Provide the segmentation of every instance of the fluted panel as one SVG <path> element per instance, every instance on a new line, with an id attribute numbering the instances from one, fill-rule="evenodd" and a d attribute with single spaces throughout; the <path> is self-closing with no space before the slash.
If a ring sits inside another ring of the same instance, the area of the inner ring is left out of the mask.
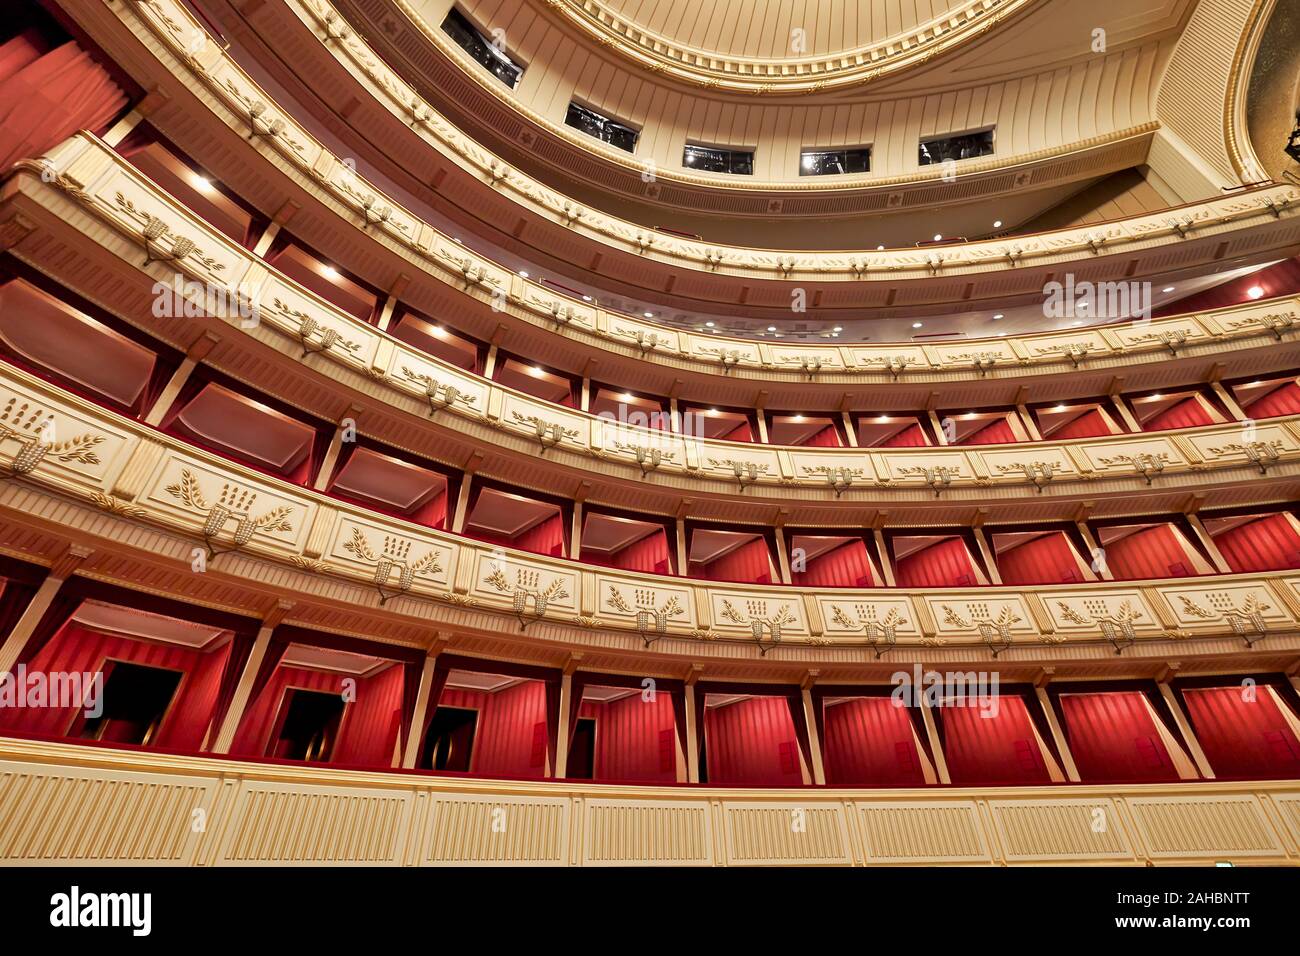
<path id="1" fill-rule="evenodd" d="M 976 805 L 972 802 L 938 805 L 931 803 L 885 803 L 859 804 L 860 820 L 864 833 L 867 862 L 887 863 L 905 861 L 911 863 L 990 863 L 991 857 L 982 833 Z"/>
<path id="2" fill-rule="evenodd" d="M 247 785 L 239 796 L 231 833 L 226 841 L 220 862 L 274 865 L 293 863 L 370 864 L 374 865 L 397 864 L 408 824 L 410 795 L 378 791 L 331 792 L 307 785 Z"/>
<path id="3" fill-rule="evenodd" d="M 1081 800 L 1045 801 L 991 801 L 989 806 L 1008 860 L 1024 862 L 1087 859 L 1110 860 L 1132 857 L 1131 845 L 1112 800 Z"/>
<path id="4" fill-rule="evenodd" d="M 703 801 L 692 803 L 660 802 L 635 803 L 589 800 L 586 804 L 587 827 L 584 843 L 584 862 L 593 865 L 635 864 L 640 865 L 663 864 L 667 865 L 708 864 L 713 862 L 712 837 L 708 804 Z"/>
<path id="5" fill-rule="evenodd" d="M 87 769 L 54 768 L 49 772 L 0 763 L 0 860 L 30 864 L 78 862 L 124 864 L 137 861 L 153 864 L 189 863 L 196 839 L 194 810 L 209 807 L 214 786 L 157 777 L 138 779 L 130 774 L 113 774 Z"/>
<path id="6" fill-rule="evenodd" d="M 1268 824 L 1258 799 L 1254 796 L 1192 797 L 1166 797 L 1134 798 L 1128 802 L 1137 817 L 1152 858 L 1225 855 L 1263 857 L 1283 856 L 1284 851 Z"/>
<path id="7" fill-rule="evenodd" d="M 802 806 L 792 803 L 779 807 L 763 804 L 726 802 L 723 809 L 728 862 L 741 864 L 850 863 L 846 829 L 841 807 L 837 805 Z"/>
<path id="8" fill-rule="evenodd" d="M 504 864 L 520 863 L 561 865 L 567 862 L 566 844 L 569 832 L 569 804 L 566 800 L 507 797 L 499 798 L 434 798 L 427 830 L 423 863 Z"/>

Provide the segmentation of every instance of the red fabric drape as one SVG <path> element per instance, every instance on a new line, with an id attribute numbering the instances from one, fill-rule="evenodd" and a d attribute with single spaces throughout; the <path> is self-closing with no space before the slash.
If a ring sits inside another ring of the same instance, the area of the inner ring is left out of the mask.
<path id="1" fill-rule="evenodd" d="M 964 541 L 955 537 L 946 539 L 907 556 L 895 562 L 895 574 L 897 586 L 905 588 L 948 587 L 972 586 L 977 583 L 972 561 Z"/>
<path id="2" fill-rule="evenodd" d="M 766 539 L 759 537 L 708 563 L 693 565 L 693 576 L 701 577 L 708 580 L 764 584 L 771 583 L 771 567 Z"/>
<path id="3" fill-rule="evenodd" d="M 913 423 L 881 443 L 878 447 L 924 447 L 929 445 L 924 432 L 919 423 Z"/>
<path id="4" fill-rule="evenodd" d="M 832 423 L 813 435 L 804 444 L 805 447 L 841 447 L 841 443 L 837 429 Z"/>
<path id="5" fill-rule="evenodd" d="M 1202 403 L 1194 396 L 1182 400 L 1142 423 L 1142 431 L 1166 430 L 1208 425 L 1213 424 L 1213 420 Z"/>
<path id="6" fill-rule="evenodd" d="M 855 786 L 888 787 L 923 786 L 925 781 L 908 708 L 897 706 L 890 697 L 862 697 L 823 707 L 822 740 L 827 784 L 833 786 Z"/>
<path id="7" fill-rule="evenodd" d="M 1103 415 L 1096 409 L 1091 409 L 1050 434 L 1050 440 L 1064 440 L 1106 436 L 1112 433 Z"/>
<path id="8" fill-rule="evenodd" d="M 1243 409 L 1248 417 L 1254 419 L 1300 414 L 1300 385 L 1291 381 L 1269 392 Z"/>
<path id="9" fill-rule="evenodd" d="M 995 557 L 1004 585 L 1028 585 L 1079 582 L 1085 580 L 1079 569 L 1074 548 L 1065 532 L 1050 532 L 1008 550 L 999 551 Z"/>
<path id="10" fill-rule="evenodd" d="M 64 627 L 28 662 L 29 669 L 46 672 L 83 673 L 101 672 L 113 660 L 182 672 L 174 696 L 150 745 L 195 753 L 199 750 L 213 714 L 223 668 L 230 653 L 230 644 L 206 653 L 177 644 L 148 642 L 92 629 L 74 621 Z M 80 724 L 82 707 L 78 704 L 68 707 L 31 707 L 0 710 L 0 723 L 9 728 L 35 734 L 64 736 Z"/>
<path id="11" fill-rule="evenodd" d="M 784 696 L 753 697 L 723 706 L 703 709 L 708 779 L 710 783 L 790 787 L 802 785 L 797 734 L 788 700 Z"/>
<path id="12" fill-rule="evenodd" d="M 545 775 L 549 727 L 547 683 L 537 680 L 527 680 L 494 693 L 448 688 L 443 691 L 440 706 L 469 708 L 478 711 L 478 724 L 473 747 L 471 772 L 478 776 L 527 777 L 538 778 Z"/>
<path id="13" fill-rule="evenodd" d="M 625 570 L 657 574 L 672 574 L 672 563 L 666 534 L 662 529 L 654 532 L 613 554 L 609 562 L 609 566 Z"/>
<path id="14" fill-rule="evenodd" d="M 1003 417 L 990 423 L 957 443 L 959 445 L 981 445 L 1014 443 L 1019 440 L 1013 431 L 1007 419 Z"/>
<path id="15" fill-rule="evenodd" d="M 873 585 L 868 554 L 863 540 L 853 539 L 842 544 L 830 551 L 808 561 L 805 571 L 792 571 L 793 584 L 800 586 L 821 587 L 869 587 Z"/>
<path id="16" fill-rule="evenodd" d="M 1059 700 L 1069 748 L 1083 781 L 1089 783 L 1163 782 L 1178 779 L 1177 771 L 1165 747 L 1141 691 L 1095 693 L 1061 694 Z"/>
<path id="17" fill-rule="evenodd" d="M 23 158 L 40 155 L 81 129 L 101 131 L 127 106 L 128 97 L 95 61 L 72 41 L 44 54 L 34 30 L 7 41 L 0 49 L 0 172 Z"/>
<path id="18" fill-rule="evenodd" d="M 563 557 L 565 542 L 564 516 L 558 513 L 516 537 L 511 543 L 512 548 L 555 557 Z"/>
<path id="19" fill-rule="evenodd" d="M 654 700 L 646 700 L 639 693 L 608 702 L 583 702 L 579 716 L 596 720 L 596 748 L 592 779 L 608 782 L 676 783 L 677 751 L 673 702 L 667 694 L 656 694 Z"/>
<path id="20" fill-rule="evenodd" d="M 943 747 L 952 782 L 956 785 L 1011 785 L 1048 783 L 1050 779 L 1025 702 L 1019 696 L 1003 695 L 997 698 L 996 714 L 988 714 L 976 705 L 937 708 L 943 730 Z"/>
<path id="21" fill-rule="evenodd" d="M 1194 576 L 1197 572 L 1175 529 L 1166 523 L 1135 532 L 1104 546 L 1107 567 L 1117 580 L 1131 580 Z"/>
<path id="22" fill-rule="evenodd" d="M 1243 778 L 1300 778 L 1300 742 L 1279 709 L 1268 687 L 1251 685 L 1248 689 L 1240 686 L 1183 690 L 1183 696 L 1195 734 L 1217 776 Z"/>
<path id="23" fill-rule="evenodd" d="M 1273 514 L 1238 526 L 1215 536 L 1214 541 L 1234 572 L 1256 572 L 1300 568 L 1300 536 L 1286 514 Z"/>

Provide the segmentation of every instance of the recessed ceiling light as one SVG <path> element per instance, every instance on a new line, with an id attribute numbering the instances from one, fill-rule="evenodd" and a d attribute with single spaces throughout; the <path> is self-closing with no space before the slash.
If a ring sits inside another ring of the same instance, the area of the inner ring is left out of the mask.
<path id="1" fill-rule="evenodd" d="M 706 328 L 713 328 L 716 324 L 712 321 L 708 321 L 704 324 Z"/>
<path id="2" fill-rule="evenodd" d="M 332 280 L 340 278 L 340 274 L 334 266 L 326 264 L 322 268 L 323 275 Z"/>
<path id="3" fill-rule="evenodd" d="M 918 329 L 923 327 L 923 323 L 919 321 L 912 323 L 912 329 Z"/>
<path id="4" fill-rule="evenodd" d="M 624 392 L 619 396 L 619 400 L 626 403 L 634 400 L 634 396 L 630 393 Z"/>
<path id="5" fill-rule="evenodd" d="M 886 423 L 890 420 L 887 415 L 882 414 L 878 417 L 877 422 L 880 423 Z"/>
<path id="6" fill-rule="evenodd" d="M 534 366 L 529 369 L 529 373 L 535 377 L 542 377 L 545 373 L 541 367 L 537 366 Z"/>
<path id="7" fill-rule="evenodd" d="M 1176 290 L 1174 286 L 1167 286 L 1161 289 L 1162 293 L 1170 293 Z"/>
<path id="8" fill-rule="evenodd" d="M 592 299 L 591 296 L 587 295 L 583 295 L 582 297 L 583 301 L 589 302 L 593 300 Z"/>
<path id="9" fill-rule="evenodd" d="M 648 311 L 643 313 L 644 318 L 653 318 L 654 313 Z"/>
<path id="10" fill-rule="evenodd" d="M 520 270 L 519 273 L 520 276 L 525 279 L 529 278 L 529 272 L 525 270 Z"/>
<path id="11" fill-rule="evenodd" d="M 993 228 L 998 228 L 1002 227 L 1003 223 L 1000 219 L 993 222 Z"/>
<path id="12" fill-rule="evenodd" d="M 882 244 L 881 244 L 877 246 L 877 251 L 883 251 L 886 247 Z"/>
<path id="13" fill-rule="evenodd" d="M 838 333 L 844 330 L 841 326 L 835 326 L 837 327 L 833 327 L 832 332 Z"/>
<path id="14" fill-rule="evenodd" d="M 1007 333 L 1005 332 L 998 332 L 996 337 L 1005 337 Z"/>
<path id="15" fill-rule="evenodd" d="M 1074 320 L 1076 321 L 1072 322 L 1072 326 L 1077 327 L 1082 325 L 1083 324 L 1082 320 Z"/>
<path id="16" fill-rule="evenodd" d="M 1063 412 L 1066 410 L 1066 406 L 1063 404 L 1058 404 L 1054 409 L 1055 412 Z"/>
<path id="17" fill-rule="evenodd" d="M 993 320 L 1000 320 L 1004 318 L 1004 313 L 997 313 L 992 316 Z"/>
<path id="18" fill-rule="evenodd" d="M 717 416 L 720 412 L 715 408 L 711 408 L 707 410 L 707 414 L 711 416 Z"/>
<path id="19" fill-rule="evenodd" d="M 1263 297 L 1265 293 L 1263 287 L 1256 285 L 1247 290 L 1247 294 L 1250 299 L 1258 299 Z"/>
<path id="20" fill-rule="evenodd" d="M 797 423 L 801 423 L 805 420 L 805 416 L 800 413 L 793 415 L 792 420 Z"/>
<path id="21" fill-rule="evenodd" d="M 933 238 L 933 240 L 937 242 L 942 240 L 942 238 L 943 238 L 941 234 L 935 234 Z"/>
<path id="22" fill-rule="evenodd" d="M 770 326 L 766 328 L 768 332 L 776 332 L 777 330 L 775 326 Z"/>
<path id="23" fill-rule="evenodd" d="M 192 183 L 197 190 L 204 194 L 212 193 L 214 189 L 212 182 L 207 178 L 199 174 L 193 174 L 191 178 Z"/>

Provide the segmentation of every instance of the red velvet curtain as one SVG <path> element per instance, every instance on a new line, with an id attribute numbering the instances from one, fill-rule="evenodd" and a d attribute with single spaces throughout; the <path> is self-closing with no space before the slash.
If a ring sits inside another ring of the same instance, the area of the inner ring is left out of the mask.
<path id="1" fill-rule="evenodd" d="M 998 697 L 996 713 L 992 714 L 975 705 L 944 707 L 936 709 L 942 724 L 944 752 L 952 782 L 956 785 L 1016 785 L 1049 783 L 1050 779 L 1024 699 L 1017 696 L 1003 695 Z"/>
<path id="2" fill-rule="evenodd" d="M 754 434 L 751 425 L 747 422 L 742 422 L 730 431 L 720 436 L 720 440 L 749 443 L 754 442 Z"/>
<path id="3" fill-rule="evenodd" d="M 792 571 L 793 583 L 798 586 L 821 587 L 869 587 L 873 585 L 868 554 L 863 540 L 853 539 L 807 562 L 806 571 Z"/>
<path id="4" fill-rule="evenodd" d="M 661 528 L 613 554 L 609 564 L 614 567 L 630 571 L 659 574 L 673 574 L 667 534 Z"/>
<path id="5" fill-rule="evenodd" d="M 104 130 L 127 105 L 128 97 L 90 56 L 72 41 L 46 53 L 37 31 L 28 31 L 0 45 L 0 171 L 7 169 L 21 158 L 40 155 L 81 129 Z"/>
<path id="6" fill-rule="evenodd" d="M 1087 783 L 1127 783 L 1172 781 L 1178 779 L 1177 771 L 1165 747 L 1143 695 L 1140 691 L 1060 694 L 1059 701 L 1069 748 L 1083 781 Z"/>
<path id="7" fill-rule="evenodd" d="M 781 787 L 803 786 L 799 758 L 799 742 L 788 699 L 782 695 L 749 698 L 719 707 L 703 708 L 703 720 L 708 779 L 711 784 L 763 785 Z"/>
<path id="8" fill-rule="evenodd" d="M 607 702 L 586 701 L 582 706 L 578 716 L 596 719 L 596 746 L 593 780 L 610 782 L 676 783 L 677 747 L 674 726 L 674 707 L 670 695 L 657 693 L 654 700 L 645 700 L 639 692 L 626 697 Z"/>
<path id="9" fill-rule="evenodd" d="M 907 708 L 897 706 L 891 697 L 856 698 L 822 708 L 822 742 L 827 783 L 832 786 L 879 787 L 924 786 L 925 781 L 912 724 Z"/>
<path id="10" fill-rule="evenodd" d="M 1179 536 L 1173 527 L 1166 523 L 1135 532 L 1104 546 L 1107 567 L 1117 580 L 1132 580 L 1195 576 L 1196 572 Z"/>
<path id="11" fill-rule="evenodd" d="M 1292 381 L 1272 390 L 1243 409 L 1248 417 L 1255 419 L 1300 414 L 1300 385 Z"/>
<path id="12" fill-rule="evenodd" d="M 1051 440 L 1062 440 L 1100 437 L 1112 434 L 1103 415 L 1096 409 L 1091 409 L 1053 432 L 1049 436 Z"/>
<path id="13" fill-rule="evenodd" d="M 1206 408 L 1196 397 L 1192 396 L 1177 402 L 1164 411 L 1156 415 L 1142 424 L 1142 431 L 1156 431 L 1209 425 L 1214 423 Z"/>
<path id="14" fill-rule="evenodd" d="M 717 559 L 702 565 L 696 565 L 696 575 L 708 580 L 764 584 L 771 583 L 771 564 L 766 540 L 760 536 Z"/>
<path id="15" fill-rule="evenodd" d="M 929 546 L 895 562 L 895 576 L 898 587 L 907 588 L 956 587 L 977 585 L 973 564 L 965 543 L 960 537 L 952 537 Z"/>
<path id="16" fill-rule="evenodd" d="M 804 447 L 841 447 L 842 444 L 837 429 L 833 424 L 830 424 L 813 435 L 804 443 Z"/>
<path id="17" fill-rule="evenodd" d="M 1279 709 L 1270 690 L 1266 686 L 1253 685 L 1248 688 L 1237 686 L 1212 688 L 1184 689 L 1183 696 L 1195 734 L 1217 776 L 1233 778 L 1300 778 L 1300 741 Z"/>
<path id="18" fill-rule="evenodd" d="M 565 544 L 565 521 L 562 513 L 558 513 L 516 537 L 510 544 L 513 548 L 554 557 L 563 557 Z"/>
<path id="19" fill-rule="evenodd" d="M 441 706 L 470 708 L 478 711 L 478 723 L 473 748 L 471 772 L 480 776 L 540 778 L 545 775 L 549 740 L 555 740 L 550 730 L 548 683 L 538 680 L 526 680 L 493 693 L 448 688 L 442 693 Z"/>
<path id="20" fill-rule="evenodd" d="M 46 568 L 0 555 L 0 631 L 0 644 L 8 637 L 28 607 L 37 590 L 48 575 Z"/>
<path id="21" fill-rule="evenodd" d="M 1084 580 L 1075 556 L 1076 551 L 1065 533 L 1057 531 L 1045 534 L 1007 550 L 999 551 L 996 556 L 997 565 L 1004 584 L 1013 586 L 1080 582 Z"/>
<path id="22" fill-rule="evenodd" d="M 929 445 L 920 423 L 913 423 L 883 442 L 877 447 L 924 447 Z"/>
<path id="23" fill-rule="evenodd" d="M 1238 526 L 1215 536 L 1214 541 L 1233 571 L 1242 573 L 1300 568 L 1300 537 L 1287 514 L 1273 514 Z"/>
<path id="24" fill-rule="evenodd" d="M 959 445 L 982 445 L 1015 443 L 1019 440 L 1013 431 L 1008 420 L 1004 417 L 995 420 L 957 443 Z"/>

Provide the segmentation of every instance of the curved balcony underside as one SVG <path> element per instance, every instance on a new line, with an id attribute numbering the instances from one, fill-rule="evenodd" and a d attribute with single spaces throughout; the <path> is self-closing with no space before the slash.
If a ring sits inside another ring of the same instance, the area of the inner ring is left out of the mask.
<path id="1" fill-rule="evenodd" d="M 1300 238 L 1290 226 L 1265 242 L 1224 238 L 1251 227 L 1262 229 L 1300 195 L 1290 187 L 1275 187 L 1183 207 L 1169 213 L 1046 234 L 920 250 L 850 253 L 783 253 L 712 246 L 617 222 L 547 190 L 470 143 L 422 105 L 412 126 L 412 91 L 371 56 L 349 82 L 367 87 L 347 111 L 349 123 L 366 122 L 359 148 L 373 149 L 372 162 L 405 188 L 455 216 L 472 209 L 478 229 L 501 245 L 564 272 L 582 265 L 629 294 L 651 294 L 672 306 L 741 315 L 790 317 L 791 289 L 802 288 L 818 314 L 922 315 L 960 302 L 960 308 L 980 308 L 994 303 L 1041 302 L 1043 284 L 1066 263 L 1078 262 L 1080 279 L 1124 272 L 1136 279 L 1157 281 L 1213 264 L 1282 258 L 1300 247 Z M 170 0 L 156 0 L 154 6 L 129 8 L 146 16 L 132 27 L 171 67 L 210 88 L 209 102 L 224 101 L 226 124 L 247 130 L 249 104 L 268 99 L 214 43 L 188 53 L 204 33 L 179 10 L 162 22 L 154 11 Z M 339 178 L 329 156 L 291 116 L 265 112 L 263 123 L 285 122 L 280 136 L 258 138 L 322 181 Z M 115 18 L 88 25 L 99 41 L 148 85 L 158 70 L 135 44 L 121 49 L 121 22 Z M 507 274 L 432 231 L 423 233 L 433 251 L 501 283 Z M 364 196 L 393 210 L 393 221 L 426 230 L 414 216 L 354 180 L 348 203 L 359 211 Z M 527 282 L 522 296 L 580 315 L 593 309 Z M 309 42 L 332 61 L 350 47 L 346 39 L 327 46 L 312 37 Z M 417 182 L 407 169 L 434 170 Z M 372 116 L 368 104 L 388 109 Z M 387 222 L 377 230 L 395 233 Z"/>
<path id="2" fill-rule="evenodd" d="M 10 185 L 11 225 L 30 232 L 13 248 L 19 256 L 185 351 L 204 327 L 224 339 L 207 361 L 294 406 L 338 421 L 355 405 L 366 406 L 359 429 L 389 445 L 460 467 L 472 460 L 500 479 L 569 496 L 580 482 L 590 486 L 590 501 L 671 515 L 680 512 L 682 498 L 698 499 L 693 511 L 727 520 L 769 521 L 774 504 L 815 525 L 853 522 L 888 509 L 892 521 L 930 521 L 976 503 L 1001 520 L 1023 521 L 1065 517 L 1085 498 L 1110 513 L 1154 508 L 1157 497 L 1195 492 L 1227 502 L 1284 498 L 1300 464 L 1300 435 L 1290 418 L 1261 423 L 1256 438 L 1277 448 L 1279 458 L 1263 477 L 1247 457 L 1236 422 L 1179 431 L 1113 435 L 1105 438 L 1013 445 L 905 449 L 795 448 L 707 440 L 612 423 L 583 412 L 549 403 L 447 365 L 338 310 L 235 245 L 153 189 L 115 157 L 83 137 L 54 158 L 63 175 L 60 185 L 45 184 L 33 171 L 21 172 Z M 242 329 L 240 314 L 197 319 L 153 314 L 157 281 L 168 287 L 179 273 L 208 287 L 242 291 L 261 317 L 256 329 Z M 173 235 L 196 240 L 196 251 L 179 262 L 139 264 L 143 223 L 151 214 L 167 224 Z M 303 321 L 339 333 L 334 346 L 304 358 Z M 457 388 L 460 398 L 430 418 L 429 383 Z M 646 475 L 637 461 L 637 447 L 662 451 L 660 467 Z M 1053 480 L 1043 487 L 1024 468 L 1039 461 L 1053 471 Z M 1264 359 L 1295 363 L 1294 348 L 1263 348 Z M 1137 465 L 1148 457 L 1161 463 L 1159 476 L 1149 481 Z M 830 486 L 836 473 L 850 477 L 846 502 Z M 930 480 L 942 470 L 947 473 L 941 489 Z M 1242 367 L 1259 373 L 1259 356 Z M 108 288 L 119 296 L 116 305 L 104 300 Z M 865 507 L 855 513 L 842 507 L 849 501 Z"/>
<path id="3" fill-rule="evenodd" d="M 397 621 L 494 635 L 501 642 L 553 641 L 648 657 L 687 657 L 859 664 L 872 657 L 871 645 L 882 638 L 866 622 L 890 623 L 889 662 L 917 653 L 932 661 L 973 656 L 1004 660 L 1158 658 L 1240 653 L 1243 644 L 1254 653 L 1295 652 L 1300 643 L 1300 572 L 1017 588 L 993 587 L 930 590 L 819 588 L 727 584 L 620 571 L 514 551 L 390 518 L 236 465 L 86 402 L 12 368 L 0 374 L 0 406 L 12 409 L 0 447 L 13 480 L 0 483 L 0 504 L 14 540 L 23 526 L 105 551 L 100 574 L 122 576 L 121 552 L 145 557 L 202 602 L 197 580 L 211 581 L 230 600 L 242 588 L 302 604 L 307 624 L 320 624 L 307 608 L 337 615 L 382 608 Z M 194 562 L 206 551 L 211 558 L 196 577 Z"/>

